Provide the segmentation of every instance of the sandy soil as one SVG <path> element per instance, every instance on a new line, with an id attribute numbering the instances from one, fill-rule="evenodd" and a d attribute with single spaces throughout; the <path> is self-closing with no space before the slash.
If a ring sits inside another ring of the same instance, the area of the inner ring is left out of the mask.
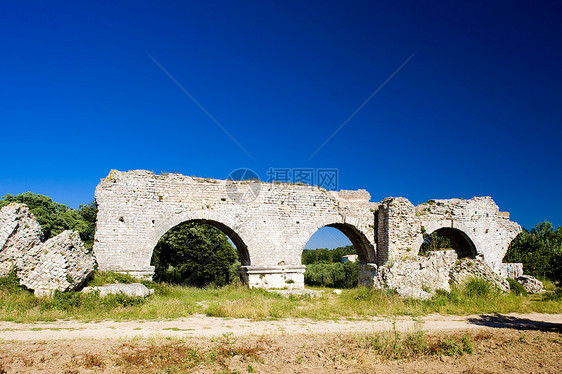
<path id="1" fill-rule="evenodd" d="M 519 314 L 499 315 L 449 316 L 431 315 L 418 318 L 402 317 L 359 320 L 315 321 L 297 319 L 266 321 L 252 321 L 243 319 L 213 318 L 200 315 L 169 321 L 88 322 L 64 321 L 28 324 L 0 322 L 0 373 L 53 373 L 188 372 L 329 373 L 333 372 L 362 373 L 562 373 L 562 314 Z M 474 344 L 474 354 L 461 356 L 436 355 L 395 360 L 384 359 L 368 348 L 358 346 L 354 335 L 388 331 L 393 328 L 403 332 L 423 329 L 432 340 L 449 335 L 469 334 Z M 181 352 L 188 346 L 203 350 L 208 362 L 194 366 L 192 370 L 173 371 L 174 366 L 153 367 L 132 353 L 148 356 L 155 347 L 164 347 Z M 216 357 L 216 352 L 223 352 L 225 347 L 232 348 L 234 353 Z M 167 344 L 184 344 L 181 349 Z"/>
<path id="2" fill-rule="evenodd" d="M 562 326 L 562 314 L 514 314 L 500 315 L 443 316 L 435 314 L 416 318 L 409 317 L 373 318 L 362 320 L 339 320 L 315 321 L 304 319 L 287 319 L 267 321 L 253 321 L 246 319 L 218 318 L 196 315 L 185 318 L 165 321 L 129 321 L 119 322 L 111 321 L 89 322 L 66 321 L 26 323 L 0 322 L 0 340 L 36 340 L 69 339 L 97 339 L 106 338 L 110 339 L 172 337 L 178 338 L 193 337 L 215 337 L 230 333 L 234 336 L 290 334 L 317 334 L 371 332 L 387 331 L 395 328 L 400 331 L 410 331 L 421 328 L 425 331 L 454 331 L 479 329 L 484 326 L 495 327 L 507 327 L 511 325 L 519 327 L 547 326 L 551 325 Z"/>

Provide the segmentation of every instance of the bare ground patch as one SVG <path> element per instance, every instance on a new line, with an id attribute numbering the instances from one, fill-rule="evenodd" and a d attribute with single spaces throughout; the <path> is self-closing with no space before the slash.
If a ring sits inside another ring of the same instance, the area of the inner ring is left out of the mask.
<path id="1" fill-rule="evenodd" d="M 561 315 L 547 316 L 542 320 L 533 316 L 519 316 L 485 315 L 466 317 L 449 316 L 442 319 L 433 316 L 414 329 L 385 328 L 380 330 L 330 331 L 323 333 L 307 330 L 299 332 L 293 325 L 302 325 L 302 321 L 284 320 L 288 331 L 248 335 L 226 332 L 213 336 L 182 337 L 164 336 L 124 338 L 64 339 L 70 330 L 38 330 L 60 334 L 58 339 L 40 340 L 5 340 L 0 342 L 0 373 L 265 373 L 506 373 L 562 373 L 562 338 L 559 320 Z M 462 321 L 465 325 L 459 328 L 450 324 Z M 96 323 L 82 325 L 85 330 Z M 136 321 L 138 327 L 147 322 Z"/>

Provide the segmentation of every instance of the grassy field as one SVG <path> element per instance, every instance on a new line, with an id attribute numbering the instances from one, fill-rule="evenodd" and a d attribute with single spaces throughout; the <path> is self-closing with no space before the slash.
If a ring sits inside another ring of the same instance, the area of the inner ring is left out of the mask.
<path id="1" fill-rule="evenodd" d="M 15 277 L 0 278 L 0 320 L 17 322 L 48 321 L 70 318 L 87 321 L 110 319 L 115 320 L 146 319 L 172 319 L 199 313 L 210 316 L 258 319 L 274 319 L 291 317 L 316 319 L 363 318 L 374 316 L 405 315 L 419 316 L 431 313 L 452 314 L 504 313 L 519 312 L 562 313 L 562 296 L 560 292 L 553 292 L 553 284 L 548 284 L 549 292 L 531 296 L 504 295 L 492 289 L 485 283 L 473 280 L 463 287 L 454 289 L 450 292 L 439 292 L 429 300 L 404 299 L 391 291 L 361 287 L 342 291 L 340 295 L 333 294 L 332 289 L 325 289 L 319 297 L 301 296 L 287 297 L 260 289 L 249 289 L 241 285 L 233 285 L 220 288 L 194 288 L 147 282 L 142 282 L 156 290 L 155 294 L 145 299 L 115 295 L 100 297 L 94 294 L 84 294 L 75 292 L 55 293 L 53 297 L 36 298 L 33 293 L 18 286 Z M 98 273 L 88 285 L 99 285 L 116 281 L 131 282 L 136 280 L 123 275 L 110 273 Z"/>

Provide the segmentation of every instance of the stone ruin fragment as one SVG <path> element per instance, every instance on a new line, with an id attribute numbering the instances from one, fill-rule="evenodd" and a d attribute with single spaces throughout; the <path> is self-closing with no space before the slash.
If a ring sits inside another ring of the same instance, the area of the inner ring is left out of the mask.
<path id="1" fill-rule="evenodd" d="M 68 230 L 44 242 L 40 225 L 25 204 L 12 203 L 0 209 L 0 276 L 6 276 L 13 269 L 18 277 L 20 284 L 34 291 L 35 296 L 43 296 L 51 294 L 56 290 L 63 291 L 70 291 L 79 288 L 93 272 L 95 267 L 95 260 L 93 254 L 85 249 L 78 233 Z"/>

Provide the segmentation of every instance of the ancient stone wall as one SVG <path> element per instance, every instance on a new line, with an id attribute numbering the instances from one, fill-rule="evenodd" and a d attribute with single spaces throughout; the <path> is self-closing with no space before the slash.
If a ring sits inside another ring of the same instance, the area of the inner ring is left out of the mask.
<path id="1" fill-rule="evenodd" d="M 258 181 L 245 181 L 239 182 L 191 177 L 176 174 L 156 175 L 147 171 L 137 170 L 128 172 L 113 171 L 97 187 L 95 197 L 99 208 L 94 248 L 100 270 L 110 270 L 126 272 L 139 276 L 152 276 L 153 268 L 150 264 L 153 250 L 160 238 L 173 227 L 186 221 L 197 220 L 215 225 L 229 235 L 239 251 L 244 273 L 250 284 L 263 286 L 266 281 L 270 287 L 302 287 L 304 268 L 301 264 L 302 250 L 312 235 L 322 226 L 334 226 L 344 232 L 357 247 L 362 262 L 376 262 L 376 247 L 374 241 L 373 213 L 378 204 L 369 202 L 371 196 L 364 190 L 331 192 L 315 187 L 299 185 L 262 183 Z"/>
<path id="2" fill-rule="evenodd" d="M 378 265 L 383 265 L 390 261 L 400 260 L 408 258 L 415 257 L 423 240 L 421 236 L 421 225 L 415 214 L 415 208 L 411 202 L 404 198 L 400 197 L 395 198 L 391 197 L 383 200 L 379 207 L 378 216 L 378 242 L 379 246 L 378 261 Z"/>
<path id="3" fill-rule="evenodd" d="M 160 238 L 173 227 L 187 221 L 200 221 L 214 225 L 226 233 L 237 247 L 242 263 L 241 273 L 250 286 L 284 288 L 304 288 L 304 268 L 301 264 L 302 250 L 309 239 L 320 228 L 326 226 L 335 227 L 344 233 L 354 245 L 359 255 L 361 284 L 375 284 L 379 268 L 398 261 L 415 260 L 423 240 L 423 234 L 445 229 L 457 240 L 469 243 L 471 257 L 480 256 L 497 272 L 506 267 L 500 264 L 509 244 L 522 228 L 510 220 L 488 196 L 469 199 L 433 200 L 415 207 L 405 198 L 386 198 L 381 203 L 370 202 L 370 195 L 366 190 L 350 191 L 328 191 L 312 186 L 244 181 L 238 182 L 185 176 L 178 174 L 156 175 L 147 171 L 138 170 L 126 172 L 112 171 L 97 187 L 95 196 L 99 208 L 94 250 L 100 269 L 127 272 L 136 276 L 152 276 L 154 269 L 150 264 L 153 250 Z"/>
<path id="4" fill-rule="evenodd" d="M 509 220 L 509 214 L 505 212 L 499 212 L 499 208 L 490 197 L 474 197 L 469 199 L 431 200 L 427 203 L 421 204 L 416 207 L 416 217 L 427 234 L 443 228 L 456 230 L 466 237 L 474 250 L 473 256 L 481 255 L 486 263 L 499 274 L 502 261 L 512 240 L 521 232 L 521 226 Z"/>

